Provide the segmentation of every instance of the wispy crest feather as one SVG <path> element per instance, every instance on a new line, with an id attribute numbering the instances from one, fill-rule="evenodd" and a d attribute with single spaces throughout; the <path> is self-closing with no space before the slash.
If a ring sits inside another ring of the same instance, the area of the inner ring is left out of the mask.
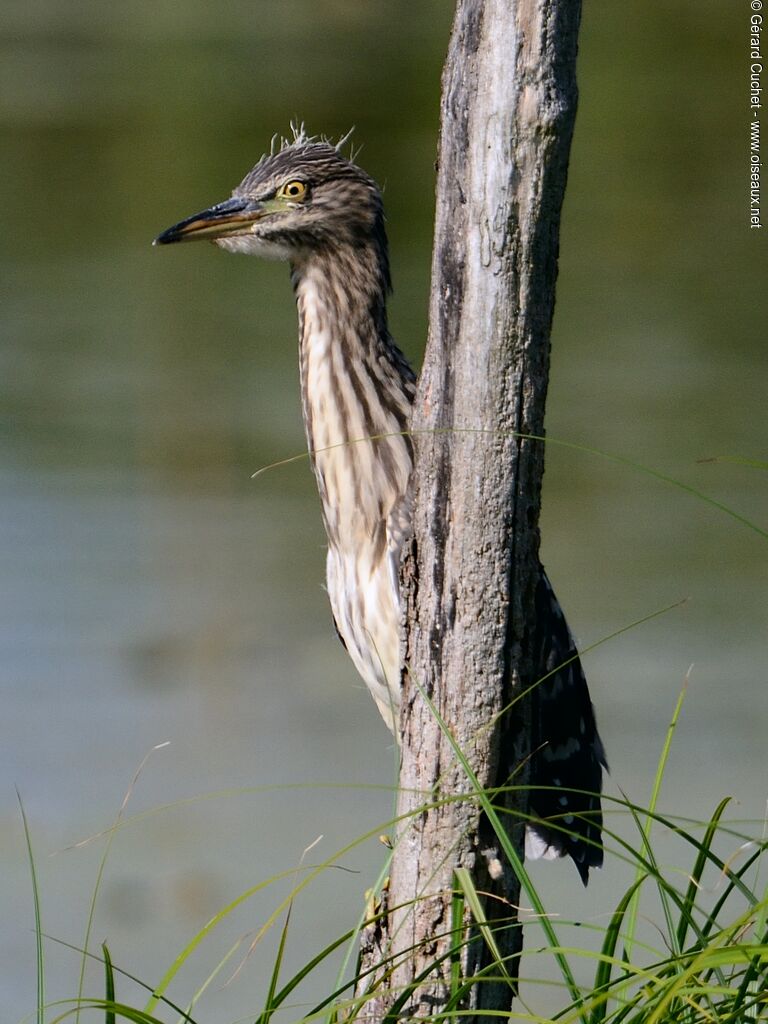
<path id="1" fill-rule="evenodd" d="M 319 142 L 332 146 L 340 153 L 350 141 L 356 129 L 354 125 L 335 142 L 328 136 L 324 134 L 317 135 L 308 133 L 305 122 L 294 119 L 289 122 L 291 138 L 276 133 L 271 137 L 269 156 L 273 156 L 277 153 L 292 148 Z M 362 145 L 356 148 L 350 144 L 349 160 L 354 163 L 362 149 Z"/>

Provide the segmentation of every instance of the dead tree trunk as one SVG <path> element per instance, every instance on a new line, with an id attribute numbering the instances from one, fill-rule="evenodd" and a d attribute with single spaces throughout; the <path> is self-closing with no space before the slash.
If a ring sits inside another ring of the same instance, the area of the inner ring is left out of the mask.
<path id="1" fill-rule="evenodd" d="M 408 1017 L 430 1016 L 444 1008 L 457 969 L 451 899 L 458 867 L 469 872 L 511 977 L 523 939 L 515 919 L 520 887 L 474 794 L 473 786 L 423 694 L 429 696 L 484 789 L 525 782 L 524 765 L 530 750 L 529 701 L 513 702 L 529 672 L 532 607 L 538 560 L 538 531 L 543 445 L 522 435 L 542 435 L 558 252 L 559 224 L 577 96 L 575 74 L 580 0 L 459 0 L 443 80 L 429 340 L 414 412 L 416 479 L 413 547 L 402 574 L 406 608 L 399 815 L 403 815 L 392 865 L 387 917 L 364 935 L 361 960 L 364 971 L 388 962 L 386 982 L 361 1010 L 360 1019 L 380 1022 L 403 991 L 410 993 L 398 1012 Z M 465 904 L 460 974 L 470 978 L 494 962 L 485 937 Z M 462 1007 L 509 1010 L 514 992 L 509 982 L 485 980 L 467 991 Z M 495 796 L 518 850 L 522 849 L 526 794 L 509 792 Z"/>

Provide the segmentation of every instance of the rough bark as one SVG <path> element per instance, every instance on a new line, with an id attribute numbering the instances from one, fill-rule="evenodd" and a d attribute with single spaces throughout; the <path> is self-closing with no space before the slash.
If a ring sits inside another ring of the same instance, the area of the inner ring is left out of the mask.
<path id="1" fill-rule="evenodd" d="M 543 435 L 560 218 L 576 104 L 575 67 L 580 0 L 459 0 L 442 85 L 441 124 L 429 339 L 414 412 L 416 479 L 413 546 L 401 573 L 405 600 L 401 789 L 398 814 L 403 816 L 392 864 L 387 915 L 363 935 L 361 967 L 370 972 L 385 958 L 394 958 L 395 969 L 360 1012 L 360 1020 L 381 1021 L 395 998 L 450 948 L 451 900 L 457 866 L 469 870 L 490 920 L 506 920 L 495 936 L 512 976 L 523 935 L 514 922 L 520 887 L 481 811 L 468 778 L 422 693 L 430 697 L 485 788 L 522 782 L 529 748 L 530 710 L 525 699 L 494 719 L 519 693 L 528 669 L 530 629 L 538 554 L 538 521 L 544 445 L 520 435 Z M 409 1018 L 435 1014 L 445 1005 L 450 961 L 446 960 L 414 989 L 401 1013 Z M 493 961 L 466 910 L 462 975 L 471 976 Z M 514 992 L 508 983 L 476 984 L 464 1007 L 509 1010 Z M 524 791 L 496 798 L 506 808 L 505 821 L 520 822 L 528 807 Z M 522 850 L 523 826 L 509 825 L 518 850 Z"/>

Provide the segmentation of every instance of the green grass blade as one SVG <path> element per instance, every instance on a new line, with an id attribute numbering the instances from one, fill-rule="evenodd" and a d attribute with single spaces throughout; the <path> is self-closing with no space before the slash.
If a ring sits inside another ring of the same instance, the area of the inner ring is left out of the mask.
<path id="1" fill-rule="evenodd" d="M 293 900 L 288 905 L 284 924 L 281 932 L 270 981 L 264 1009 L 257 1020 L 257 1024 L 268 1024 L 276 1006 L 274 1000 L 285 950 L 293 905 Z"/>
<path id="2" fill-rule="evenodd" d="M 673 887 L 665 879 L 659 867 L 654 848 L 650 840 L 650 836 L 643 833 L 643 828 L 633 809 L 630 808 L 641 836 L 641 840 L 645 854 L 645 859 L 641 864 L 640 869 L 644 877 L 648 876 L 655 881 L 665 920 L 667 938 L 673 955 L 678 955 L 680 951 L 676 942 L 676 932 L 670 902 L 670 897 L 677 902 L 682 903 Z"/>
<path id="3" fill-rule="evenodd" d="M 708 860 L 726 879 L 733 890 L 739 892 L 751 907 L 755 906 L 759 901 L 748 885 L 744 884 L 743 877 L 746 872 L 746 866 L 754 863 L 764 851 L 763 847 L 759 847 L 742 867 L 735 871 L 715 853 L 710 849 L 706 854 Z M 683 839 L 696 850 L 703 849 L 703 843 L 674 820 L 662 814 L 654 813 L 654 820 L 663 827 Z"/>
<path id="4" fill-rule="evenodd" d="M 325 947 L 305 964 L 284 986 L 272 999 L 273 1008 L 279 1007 L 285 1000 L 311 972 L 338 949 L 350 940 L 356 933 L 356 929 L 350 929 Z"/>
<path id="5" fill-rule="evenodd" d="M 447 1002 L 447 1007 L 457 1005 L 458 994 L 462 981 L 461 949 L 462 949 L 461 937 L 464 931 L 464 916 L 465 900 L 458 890 L 454 890 L 451 902 L 450 915 L 452 940 L 450 963 L 449 990 L 449 998 Z"/>
<path id="6" fill-rule="evenodd" d="M 92 960 L 104 966 L 104 958 L 89 951 L 85 951 L 80 947 L 49 934 L 43 933 L 44 938 L 65 948 L 71 950 Z M 111 968 L 113 972 L 127 979 L 151 994 L 154 988 L 140 978 L 115 964 L 111 962 Z M 164 996 L 161 1001 L 166 1006 L 179 1015 L 186 1024 L 196 1024 L 195 1020 L 179 1006 Z M 77 1013 L 77 1009 L 73 1009 L 70 1013 Z"/>
<path id="7" fill-rule="evenodd" d="M 690 878 L 690 882 L 683 901 L 683 909 L 681 913 L 677 933 L 677 947 L 681 950 L 684 946 L 689 926 L 691 922 L 696 899 L 699 891 L 702 874 L 709 858 L 709 854 L 723 814 L 731 799 L 727 797 L 720 802 L 709 822 L 698 852 Z"/>
<path id="8" fill-rule="evenodd" d="M 466 868 L 454 868 L 454 875 L 475 920 L 479 930 L 495 961 L 495 964 L 514 991 L 515 985 L 506 968 L 503 957 L 498 947 L 491 927 L 485 915 L 482 903 L 470 874 Z"/>
<path id="9" fill-rule="evenodd" d="M 263 466 L 251 475 L 251 479 L 255 479 L 270 470 L 310 458 L 315 455 L 345 446 L 371 442 L 395 436 L 450 433 L 458 436 L 462 434 L 509 437 L 538 442 L 596 456 L 610 462 L 625 466 L 675 488 L 716 509 L 757 534 L 764 539 L 768 539 L 768 531 L 760 527 L 745 516 L 716 499 L 674 477 L 627 457 L 575 442 L 555 438 L 509 431 L 478 428 L 432 428 L 424 430 L 388 432 L 352 439 L 329 446 L 299 453 Z"/>
<path id="10" fill-rule="evenodd" d="M 185 1021 L 191 1021 L 191 1014 L 197 1003 L 211 984 L 238 950 L 244 941 L 242 936 L 234 942 L 196 990 L 187 1005 L 186 1011 L 182 1012 L 178 1024 L 184 1024 Z"/>
<path id="11" fill-rule="evenodd" d="M 751 961 L 744 974 L 735 999 L 735 1006 L 745 1007 L 763 1001 L 768 1013 L 768 961 L 756 955 Z M 768 949 L 768 926 L 765 919 L 768 914 L 768 890 L 756 910 L 754 929 L 759 942 Z M 757 1021 L 758 1017 L 744 1016 L 745 1022 Z"/>
<path id="12" fill-rule="evenodd" d="M 635 879 L 629 889 L 625 892 L 613 913 L 605 934 L 595 978 L 594 994 L 599 996 L 610 989 L 612 971 L 616 949 L 622 925 L 635 893 L 647 876 L 644 875 Z M 601 1024 L 605 1019 L 607 1008 L 607 998 L 594 1008 L 590 1024 Z"/>
<path id="13" fill-rule="evenodd" d="M 164 1024 L 159 1019 L 143 1011 L 121 1003 L 98 999 L 85 999 L 79 1002 L 76 1009 L 71 1009 L 56 1017 L 50 1024 L 59 1024 L 82 1009 L 102 1010 L 107 1013 L 111 1012 L 117 1017 L 129 1021 L 133 1024 Z"/>
<path id="14" fill-rule="evenodd" d="M 106 943 L 102 943 L 102 950 L 104 962 L 105 974 L 105 996 L 107 1004 L 115 1004 L 115 982 L 113 969 L 110 954 Z M 114 1010 L 107 1008 L 105 1012 L 105 1024 L 115 1024 L 115 1015 Z"/>
<path id="15" fill-rule="evenodd" d="M 743 878 L 754 864 L 759 862 L 766 852 L 764 848 L 760 848 L 751 855 L 738 871 L 732 871 L 716 855 L 711 854 L 709 859 L 721 872 L 726 881 L 726 885 L 708 916 L 702 928 L 702 937 L 706 938 L 717 930 L 719 920 L 727 901 L 735 890 L 741 893 L 752 907 L 759 907 L 759 902 L 748 887 L 743 882 Z"/>
<path id="16" fill-rule="evenodd" d="M 35 923 L 36 951 L 37 1003 L 36 1016 L 38 1024 L 45 1024 L 44 1018 L 45 998 L 45 967 L 41 910 L 39 887 L 30 831 L 25 809 L 18 788 L 16 791 L 22 819 L 26 843 L 33 895 L 33 902 Z"/>
<path id="17" fill-rule="evenodd" d="M 641 835 L 648 849 L 654 816 L 669 755 L 672 740 L 681 712 L 687 689 L 688 675 L 678 697 L 667 731 L 658 764 L 645 823 L 641 830 Z M 628 925 L 625 946 L 625 957 L 627 961 L 631 961 L 632 950 L 636 931 L 639 908 L 639 901 L 640 889 L 638 885 L 635 890 L 627 915 Z M 636 882 L 646 876 L 646 868 L 638 863 L 636 874 Z"/>

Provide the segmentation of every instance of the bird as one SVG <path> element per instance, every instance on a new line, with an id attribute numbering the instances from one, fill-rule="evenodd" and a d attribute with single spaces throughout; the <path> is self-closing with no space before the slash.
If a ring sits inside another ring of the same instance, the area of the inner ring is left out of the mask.
<path id="1" fill-rule="evenodd" d="M 228 251 L 288 262 L 298 315 L 300 380 L 303 420 L 327 538 L 327 585 L 336 631 L 372 695 L 387 726 L 397 739 L 401 681 L 399 563 L 411 529 L 414 452 L 408 425 L 416 392 L 416 375 L 388 331 L 387 307 L 391 278 L 382 194 L 376 183 L 345 150 L 347 136 L 337 144 L 292 125 L 292 138 L 276 139 L 229 197 L 171 226 L 155 239 L 156 246 L 205 239 Z M 526 858 L 571 857 L 585 885 L 591 868 L 602 866 L 602 770 L 607 764 L 578 651 L 544 569 L 540 566 L 535 593 L 534 657 L 538 712 L 532 739 L 530 817 L 526 827 Z"/>

